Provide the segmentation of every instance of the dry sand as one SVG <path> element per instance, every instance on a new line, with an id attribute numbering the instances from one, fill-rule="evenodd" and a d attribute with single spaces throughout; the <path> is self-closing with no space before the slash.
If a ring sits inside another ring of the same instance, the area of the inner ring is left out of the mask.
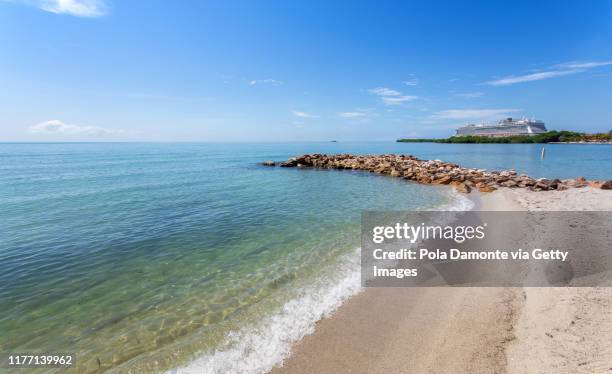
<path id="1" fill-rule="evenodd" d="M 541 288 L 533 287 L 524 289 L 525 301 L 514 331 L 516 340 L 507 347 L 508 373 L 612 373 L 612 287 L 593 287 L 577 288 L 561 287 Z M 499 191 L 503 198 L 515 201 L 527 210 L 567 211 L 588 210 L 612 211 L 612 191 L 589 188 L 583 188 L 564 191 L 557 191 L 534 193 L 524 190 L 509 190 Z M 596 224 L 586 225 L 585 230 L 597 230 Z M 612 250 L 609 237 L 607 242 L 600 244 Z"/>
<path id="2" fill-rule="evenodd" d="M 294 346 L 291 356 L 271 372 L 275 374 L 284 373 L 578 373 L 612 373 L 612 288 L 369 288 L 346 302 L 333 316 L 318 323 L 314 334 L 308 336 Z M 501 190 L 491 194 L 473 196 L 477 201 L 477 210 L 612 210 L 612 192 L 585 188 L 576 190 L 533 193 L 525 190 Z"/>

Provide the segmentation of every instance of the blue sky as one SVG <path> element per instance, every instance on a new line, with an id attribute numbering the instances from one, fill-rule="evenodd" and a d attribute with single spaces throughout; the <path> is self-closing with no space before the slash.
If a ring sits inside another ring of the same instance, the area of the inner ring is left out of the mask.
<path id="1" fill-rule="evenodd" d="M 506 116 L 535 117 L 544 120 L 550 129 L 572 129 L 590 132 L 612 130 L 612 1 L 518 1 L 506 2 L 414 1 L 410 2 L 340 1 L 235 1 L 0 0 L 0 141 L 128 140 L 133 141 L 228 141 L 391 140 L 400 137 L 448 137 L 458 125 L 498 119 Z"/>

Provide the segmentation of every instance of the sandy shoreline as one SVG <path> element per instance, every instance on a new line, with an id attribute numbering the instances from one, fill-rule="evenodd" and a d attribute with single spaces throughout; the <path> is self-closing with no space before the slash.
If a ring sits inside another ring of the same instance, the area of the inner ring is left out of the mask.
<path id="1" fill-rule="evenodd" d="M 318 322 L 315 332 L 294 345 L 291 356 L 270 372 L 277 374 L 282 373 L 538 373 L 610 372 L 612 366 L 612 349 L 608 343 L 612 340 L 612 288 L 473 288 L 369 288 L 349 300 L 331 317 Z M 567 191 L 539 192 L 503 189 L 490 194 L 473 194 L 478 210 L 612 210 L 612 191 L 584 188 Z"/>

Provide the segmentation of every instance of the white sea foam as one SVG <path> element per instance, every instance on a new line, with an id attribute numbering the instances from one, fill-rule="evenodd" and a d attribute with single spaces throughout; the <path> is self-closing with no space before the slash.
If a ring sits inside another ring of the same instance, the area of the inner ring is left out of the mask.
<path id="1" fill-rule="evenodd" d="M 185 366 L 167 372 L 179 374 L 186 373 L 192 374 L 198 373 L 238 373 L 245 374 L 264 373 L 270 370 L 289 356 L 293 344 L 309 334 L 313 333 L 316 322 L 330 315 L 350 297 L 361 291 L 360 266 L 360 253 L 359 249 L 345 256 L 334 276 L 316 281 L 316 285 L 308 286 L 301 290 L 300 296 L 287 302 L 283 307 L 281 311 L 264 319 L 261 323 L 239 331 L 229 333 L 225 342 L 219 350 L 200 357 Z"/>
<path id="2" fill-rule="evenodd" d="M 438 210 L 445 211 L 468 211 L 474 208 L 475 205 L 473 201 L 455 190 L 456 189 L 449 189 L 452 200 L 451 202 L 445 205 L 441 206 Z"/>

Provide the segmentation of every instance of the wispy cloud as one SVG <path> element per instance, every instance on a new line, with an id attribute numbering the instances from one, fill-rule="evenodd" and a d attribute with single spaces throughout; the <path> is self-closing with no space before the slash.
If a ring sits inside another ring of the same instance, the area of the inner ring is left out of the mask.
<path id="1" fill-rule="evenodd" d="M 453 96 L 464 98 L 476 98 L 484 96 L 484 93 L 482 92 L 468 92 L 464 93 L 457 93 Z"/>
<path id="2" fill-rule="evenodd" d="M 298 117 L 303 118 L 318 118 L 318 116 L 304 112 L 298 111 L 293 111 L 293 114 Z"/>
<path id="3" fill-rule="evenodd" d="M 497 80 L 485 82 L 485 84 L 496 86 L 510 85 L 520 83 L 526 82 L 537 81 L 552 78 L 576 74 L 585 71 L 581 69 L 571 69 L 569 70 L 565 70 L 547 71 L 535 73 L 519 76 L 511 76 L 507 77 Z"/>
<path id="4" fill-rule="evenodd" d="M 413 75 L 410 76 L 410 77 L 402 82 L 404 85 L 411 86 L 416 86 L 419 84 L 419 80 Z"/>
<path id="5" fill-rule="evenodd" d="M 378 88 L 369 89 L 368 92 L 375 95 L 379 96 L 382 102 L 386 105 L 400 105 L 406 102 L 414 100 L 418 98 L 417 96 L 405 95 L 399 91 L 383 87 L 376 87 Z"/>
<path id="6" fill-rule="evenodd" d="M 537 72 L 518 76 L 509 76 L 499 79 L 485 82 L 484 84 L 495 86 L 499 86 L 510 85 L 520 83 L 536 81 L 558 77 L 572 75 L 585 72 L 593 68 L 609 65 L 612 65 L 612 61 L 595 61 L 591 62 L 570 62 L 556 65 L 544 71 Z"/>
<path id="7" fill-rule="evenodd" d="M 269 85 L 276 86 L 281 85 L 285 82 L 279 80 L 271 79 L 262 79 L 258 80 L 252 80 L 248 83 L 251 85 Z"/>
<path id="8" fill-rule="evenodd" d="M 601 62 L 570 62 L 557 65 L 559 67 L 571 69 L 588 69 L 603 66 L 612 65 L 612 61 L 603 61 Z"/>
<path id="9" fill-rule="evenodd" d="M 68 124 L 58 120 L 50 120 L 32 126 L 28 129 L 31 133 L 40 134 L 76 135 L 91 137 L 100 137 L 125 134 L 125 131 L 121 130 L 115 130 L 94 126 L 84 126 Z"/>
<path id="10" fill-rule="evenodd" d="M 433 118 L 440 119 L 466 120 L 467 119 L 486 119 L 504 117 L 512 113 L 520 111 L 519 109 L 448 109 L 450 110 L 445 110 L 434 113 Z"/>
<path id="11" fill-rule="evenodd" d="M 344 118 L 364 118 L 368 116 L 368 114 L 367 112 L 359 111 L 356 111 L 352 112 L 343 112 L 339 113 L 339 117 Z"/>
<path id="12" fill-rule="evenodd" d="M 339 117 L 351 123 L 365 123 L 370 121 L 374 117 L 379 116 L 373 108 L 357 108 L 351 111 L 342 112 L 338 113 L 338 117 Z"/>
<path id="13" fill-rule="evenodd" d="M 386 105 L 399 105 L 404 103 L 407 102 L 415 100 L 419 97 L 416 96 L 404 95 L 401 96 L 385 97 L 380 98 Z"/>
<path id="14" fill-rule="evenodd" d="M 65 14 L 80 17 L 101 17 L 108 14 L 108 5 L 102 0 L 1 0 L 5 1 L 24 4 L 26 5 L 33 6 L 45 11 L 57 14 Z"/>
<path id="15" fill-rule="evenodd" d="M 368 92 L 375 95 L 382 96 L 398 96 L 402 95 L 402 93 L 398 91 L 391 89 L 383 87 L 376 87 L 378 88 L 373 88 L 368 90 Z"/>

